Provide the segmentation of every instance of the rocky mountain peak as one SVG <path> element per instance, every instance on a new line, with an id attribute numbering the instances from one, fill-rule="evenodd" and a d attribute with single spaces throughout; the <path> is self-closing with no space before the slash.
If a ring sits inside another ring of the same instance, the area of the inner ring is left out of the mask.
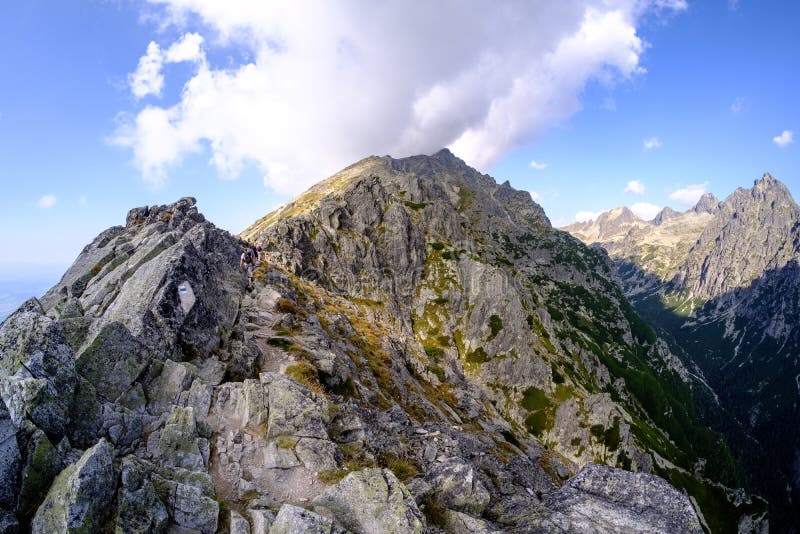
<path id="1" fill-rule="evenodd" d="M 675 218 L 680 216 L 680 212 L 678 212 L 671 208 L 667 206 L 662 209 L 656 216 L 652 221 L 654 225 L 660 225 L 667 221 Z"/>
<path id="2" fill-rule="evenodd" d="M 692 209 L 696 213 L 704 213 L 715 214 L 719 209 L 720 201 L 711 193 L 704 193 L 700 198 L 696 204 Z"/>

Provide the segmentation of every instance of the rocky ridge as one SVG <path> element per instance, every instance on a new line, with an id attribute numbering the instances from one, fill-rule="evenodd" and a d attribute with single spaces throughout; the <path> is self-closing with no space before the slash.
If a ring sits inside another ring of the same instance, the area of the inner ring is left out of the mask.
<path id="1" fill-rule="evenodd" d="M 721 445 L 713 434 L 694 423 L 682 395 L 690 395 L 681 364 L 634 314 L 616 285 L 608 259 L 555 229 L 529 196 L 474 171 L 447 152 L 401 160 L 368 157 L 254 225 L 244 236 L 267 244 L 268 256 L 250 286 L 236 268 L 241 241 L 204 220 L 189 197 L 167 206 L 131 209 L 124 225 L 100 233 L 47 295 L 27 302 L 0 325 L 0 474 L 0 532 L 31 531 L 203 532 L 579 532 L 601 529 L 610 532 L 700 531 L 745 521 L 757 525 L 763 509 L 720 485 L 708 451 L 676 446 L 681 437 L 705 435 L 714 451 Z M 677 426 L 658 418 L 665 409 L 679 414 Z M 662 475 L 689 493 L 682 493 L 648 471 Z M 699 457 L 709 466 L 705 471 L 693 467 Z"/>

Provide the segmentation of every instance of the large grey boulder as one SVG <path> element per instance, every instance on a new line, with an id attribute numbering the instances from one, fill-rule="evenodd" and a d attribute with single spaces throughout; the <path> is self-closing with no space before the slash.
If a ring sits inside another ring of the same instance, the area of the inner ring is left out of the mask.
<path id="1" fill-rule="evenodd" d="M 67 467 L 56 477 L 43 503 L 37 511 L 31 525 L 32 532 L 37 533 L 68 532 L 68 533 L 99 532 L 102 528 L 108 505 L 113 497 L 116 484 L 116 475 L 113 464 L 113 449 L 104 439 L 83 454 L 78 462 Z"/>
<path id="2" fill-rule="evenodd" d="M 265 373 L 260 376 L 263 383 L 268 384 L 269 390 L 269 412 L 267 437 L 272 438 L 284 435 L 323 439 L 328 439 L 326 425 L 329 421 L 328 415 L 327 401 L 321 396 L 316 394 L 285 376 L 277 373 Z"/>
<path id="3" fill-rule="evenodd" d="M 0 325 L 0 392 L 14 424 L 19 427 L 24 418 L 30 419 L 33 423 L 51 436 L 58 437 L 63 435 L 69 420 L 69 410 L 76 379 L 74 353 L 55 321 L 46 316 L 37 299 L 30 299 Z"/>
<path id="4" fill-rule="evenodd" d="M 350 473 L 337 484 L 328 488 L 311 502 L 315 509 L 328 511 L 345 527 L 357 534 L 371 534 L 377 532 L 391 532 L 399 534 L 410 533 L 422 533 L 425 529 L 425 521 L 411 494 L 392 472 L 387 469 L 368 468 L 360 471 Z"/>
<path id="5" fill-rule="evenodd" d="M 161 501 L 166 503 L 170 518 L 176 526 L 201 532 L 203 534 L 213 534 L 217 531 L 219 516 L 219 505 L 211 478 L 207 473 L 189 471 L 182 468 L 160 468 L 151 474 L 151 479 Z"/>
<path id="6" fill-rule="evenodd" d="M 162 430 L 152 433 L 148 441 L 148 451 L 156 461 L 165 466 L 179 467 L 199 471 L 205 469 L 205 461 L 200 448 L 194 411 L 191 407 L 184 408 L 175 406 L 171 412 Z"/>
<path id="7" fill-rule="evenodd" d="M 63 467 L 61 458 L 57 450 L 46 436 L 44 432 L 27 422 L 24 430 L 18 433 L 18 441 L 21 441 L 21 448 L 25 451 L 20 474 L 20 482 L 17 494 L 17 513 L 26 516 L 34 512 L 41 502 L 51 483 Z"/>
<path id="8" fill-rule="evenodd" d="M 269 531 L 269 534 L 347 534 L 346 530 L 336 527 L 331 520 L 308 510 L 288 504 L 284 504 L 279 511 Z"/>
<path id="9" fill-rule="evenodd" d="M 534 520 L 531 524 L 545 532 L 557 532 L 574 533 L 597 532 L 627 534 L 639 533 L 644 534 L 669 533 L 701 534 L 703 530 L 687 496 L 679 492 L 663 479 L 654 475 L 630 472 L 597 464 L 590 464 L 558 490 L 546 497 L 543 503 L 549 511 L 543 519 Z"/>
<path id="10" fill-rule="evenodd" d="M 169 522 L 169 517 L 166 507 L 156 493 L 146 467 L 134 457 L 126 457 L 122 463 L 121 487 L 118 493 L 117 504 L 117 516 L 115 522 L 115 532 L 119 534 L 144 534 L 148 533 L 159 534 L 166 532 Z"/>
<path id="11" fill-rule="evenodd" d="M 452 458 L 441 464 L 435 465 L 427 478 L 433 493 L 437 501 L 447 508 L 473 515 L 480 515 L 489 503 L 490 495 L 475 469 L 461 458 Z"/>

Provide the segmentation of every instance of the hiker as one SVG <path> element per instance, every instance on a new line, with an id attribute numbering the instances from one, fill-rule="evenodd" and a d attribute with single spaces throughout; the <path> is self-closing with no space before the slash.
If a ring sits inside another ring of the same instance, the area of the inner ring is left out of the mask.
<path id="1" fill-rule="evenodd" d="M 252 248 L 243 248 L 242 253 L 240 259 L 240 269 L 243 273 L 247 275 L 249 281 L 252 281 L 254 264 L 254 254 Z"/>
<path id="2" fill-rule="evenodd" d="M 263 248 L 261 244 L 259 243 L 256 248 L 256 259 L 260 262 L 263 256 Z"/>

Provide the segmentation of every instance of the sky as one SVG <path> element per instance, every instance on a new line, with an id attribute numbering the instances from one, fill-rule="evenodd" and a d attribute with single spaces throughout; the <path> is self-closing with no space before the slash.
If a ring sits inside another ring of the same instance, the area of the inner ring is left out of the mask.
<path id="1" fill-rule="evenodd" d="M 173 202 L 183 196 L 196 196 L 199 209 L 215 224 L 236 233 L 317 182 L 361 158 L 374 154 L 400 157 L 448 148 L 474 167 L 533 195 L 557 227 L 623 204 L 649 219 L 663 206 L 686 210 L 706 191 L 723 198 L 769 171 L 795 194 L 800 191 L 800 58 L 800 2 L 765 0 L 569 0 L 386 2 L 340 1 L 264 2 L 200 0 L 85 0 L 74 2 L 27 0 L 0 4 L 0 248 L 0 282 L 25 287 L 34 279 L 52 284 L 96 234 L 123 221 L 130 207 Z"/>

